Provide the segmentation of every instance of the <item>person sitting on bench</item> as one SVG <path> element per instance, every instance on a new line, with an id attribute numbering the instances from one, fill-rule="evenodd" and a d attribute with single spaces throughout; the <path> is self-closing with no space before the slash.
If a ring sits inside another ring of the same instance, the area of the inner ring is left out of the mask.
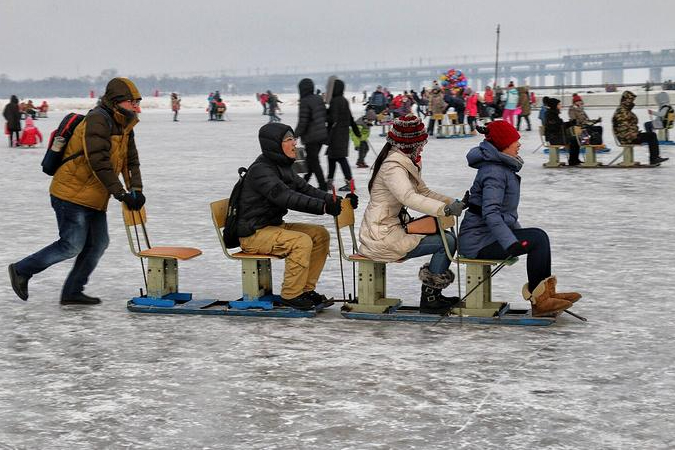
<path id="1" fill-rule="evenodd" d="M 469 258 L 504 260 L 511 257 L 527 254 L 527 271 L 528 281 L 522 289 L 524 299 L 531 301 L 533 317 L 554 314 L 569 308 L 581 295 L 577 293 L 555 293 L 556 278 L 551 275 L 551 259 L 549 238 L 544 230 L 537 228 L 522 228 L 518 221 L 518 206 L 520 198 L 520 177 L 517 173 L 522 167 L 523 161 L 518 154 L 520 146 L 520 135 L 513 126 L 505 121 L 495 121 L 487 124 L 487 128 L 478 128 L 479 133 L 486 134 L 485 140 L 466 154 L 469 166 L 478 170 L 470 191 L 468 210 L 462 221 L 459 236 L 459 250 L 462 256 Z"/>
<path id="2" fill-rule="evenodd" d="M 248 253 L 273 255 L 285 258 L 285 271 L 281 294 L 281 304 L 302 310 L 310 310 L 322 303 L 327 304 L 326 297 L 317 293 L 315 288 L 329 252 L 330 236 L 327 230 L 321 225 L 299 223 L 285 223 L 282 218 L 291 210 L 320 215 L 325 213 L 335 216 L 340 215 L 342 198 L 315 188 L 294 172 L 292 167 L 296 157 L 296 139 L 290 126 L 279 123 L 269 123 L 260 128 L 258 136 L 262 153 L 248 169 L 239 198 L 239 215 L 236 228 L 241 249 Z M 358 206 L 358 197 L 354 194 L 347 194 L 353 207 Z"/>
<path id="3" fill-rule="evenodd" d="M 641 144 L 646 143 L 649 145 L 650 161 L 650 165 L 656 165 L 666 161 L 670 158 L 661 158 L 657 135 L 652 131 L 640 132 L 638 126 L 638 120 L 636 115 L 632 112 L 636 95 L 630 91 L 625 91 L 622 95 L 620 105 L 615 112 L 612 118 L 613 130 L 617 139 L 620 144 Z"/>
<path id="4" fill-rule="evenodd" d="M 652 120 L 647 122 L 644 124 L 646 132 L 651 132 L 655 130 L 671 128 L 673 124 L 669 120 L 669 114 L 673 114 L 674 110 L 670 103 L 669 97 L 667 92 L 661 92 L 656 95 L 656 100 L 659 106 L 659 110 L 648 110 L 649 114 L 656 117 Z"/>
<path id="5" fill-rule="evenodd" d="M 569 129 L 575 124 L 571 121 L 565 122 L 560 118 L 560 114 L 562 106 L 559 99 L 549 97 L 548 102 L 548 109 L 546 113 L 544 125 L 545 129 L 545 137 L 547 142 L 552 145 L 568 145 L 569 158 L 568 159 L 568 165 L 573 166 L 581 164 L 579 157 L 580 148 L 577 140 L 569 137 Z"/>
<path id="6" fill-rule="evenodd" d="M 421 154 L 428 138 L 423 122 L 415 115 L 410 114 L 396 119 L 386 138 L 387 142 L 376 159 L 369 185 L 370 199 L 359 231 L 359 254 L 376 261 L 391 262 L 433 254 L 430 263 L 423 265 L 419 272 L 422 288 L 420 303 L 420 313 L 444 314 L 459 302 L 459 297 L 444 297 L 440 292 L 452 283 L 455 277 L 449 268 L 450 261 L 438 232 L 427 235 L 419 234 L 409 234 L 406 228 L 407 220 L 401 216 L 407 215 L 406 207 L 419 211 L 433 217 L 460 215 L 465 206 L 462 202 L 430 190 L 421 178 Z M 445 232 L 450 251 L 454 253 L 456 245 L 454 233 Z"/>
<path id="7" fill-rule="evenodd" d="M 601 117 L 592 121 L 585 112 L 583 99 L 578 94 L 574 94 L 572 98 L 572 104 L 568 110 L 568 114 L 571 122 L 587 131 L 589 139 L 589 144 L 596 145 L 602 144 L 603 127 L 595 125 L 602 121 Z"/>

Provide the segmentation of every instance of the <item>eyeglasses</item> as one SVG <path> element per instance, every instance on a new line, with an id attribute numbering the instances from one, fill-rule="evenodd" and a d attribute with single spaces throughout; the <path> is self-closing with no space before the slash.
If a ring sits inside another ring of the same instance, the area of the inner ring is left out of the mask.
<path id="1" fill-rule="evenodd" d="M 126 100 L 123 102 L 128 102 L 132 107 L 136 107 L 140 106 L 140 104 L 141 100 Z"/>
<path id="2" fill-rule="evenodd" d="M 297 142 L 298 139 L 294 137 L 290 138 L 283 139 L 282 143 L 283 142 Z"/>

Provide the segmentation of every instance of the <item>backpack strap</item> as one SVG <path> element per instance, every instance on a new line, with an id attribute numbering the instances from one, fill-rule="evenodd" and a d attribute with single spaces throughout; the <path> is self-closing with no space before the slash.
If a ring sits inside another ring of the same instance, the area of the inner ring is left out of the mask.
<path id="1" fill-rule="evenodd" d="M 89 111 L 91 112 L 101 114 L 105 119 L 107 124 L 109 125 L 112 134 L 113 126 L 112 119 L 108 113 L 105 109 L 97 106 L 97 107 Z M 69 161 L 74 159 L 84 154 L 84 150 L 80 150 L 82 151 L 77 152 L 62 160 L 60 167 Z"/>

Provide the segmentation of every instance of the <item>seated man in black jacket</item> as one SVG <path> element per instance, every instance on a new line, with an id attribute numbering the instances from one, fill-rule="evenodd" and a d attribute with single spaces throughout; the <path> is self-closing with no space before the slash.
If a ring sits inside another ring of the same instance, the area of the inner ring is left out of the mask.
<path id="1" fill-rule="evenodd" d="M 291 166 L 296 158 L 295 147 L 296 140 L 291 127 L 280 123 L 270 123 L 260 128 L 258 137 L 263 152 L 248 169 L 239 200 L 239 216 L 237 224 L 237 232 L 242 250 L 249 253 L 267 254 L 285 257 L 285 271 L 281 294 L 281 302 L 296 309 L 307 310 L 327 301 L 325 296 L 319 294 L 314 290 L 328 254 L 330 238 L 328 231 L 321 225 L 283 222 L 283 216 L 291 210 L 320 215 L 326 213 L 337 217 L 341 210 L 341 198 L 315 188 L 294 172 Z M 358 206 L 358 197 L 353 194 L 348 194 L 353 207 Z"/>
<path id="2" fill-rule="evenodd" d="M 576 124 L 573 121 L 565 122 L 560 118 L 560 114 L 562 105 L 558 99 L 550 97 L 547 103 L 548 109 L 546 112 L 544 123 L 545 138 L 548 143 L 554 145 L 567 145 L 569 154 L 568 165 L 573 166 L 581 164 L 579 157 L 580 148 L 576 139 L 570 136 L 570 128 Z"/>

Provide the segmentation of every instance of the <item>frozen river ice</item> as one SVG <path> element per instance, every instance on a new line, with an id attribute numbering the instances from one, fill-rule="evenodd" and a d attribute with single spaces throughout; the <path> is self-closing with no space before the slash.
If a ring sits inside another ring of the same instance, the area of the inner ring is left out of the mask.
<path id="1" fill-rule="evenodd" d="M 336 309 L 309 320 L 134 315 L 124 307 L 142 284 L 139 261 L 129 252 L 117 201 L 111 200 L 109 219 L 111 243 L 86 291 L 104 298 L 104 304 L 91 308 L 58 306 L 61 284 L 72 263 L 57 265 L 31 279 L 28 303 L 16 299 L 5 276 L 0 288 L 4 308 L 0 317 L 0 448 L 39 449 L 132 448 L 136 449 L 225 448 L 231 449 L 550 448 L 560 449 L 675 448 L 675 324 L 673 306 L 675 160 L 656 170 L 544 170 L 542 153 L 532 153 L 540 141 L 535 131 L 523 134 L 521 224 L 545 228 L 552 238 L 554 271 L 562 289 L 576 289 L 585 295 L 573 310 L 590 318 L 586 324 L 564 315 L 554 326 L 542 328 L 359 322 L 342 319 Z M 136 131 L 150 218 L 151 242 L 200 247 L 204 255 L 181 265 L 181 289 L 205 297 L 236 299 L 240 293 L 239 265 L 224 259 L 211 224 L 208 203 L 229 195 L 239 165 L 248 165 L 258 153 L 257 130 L 265 121 L 256 105 L 229 108 L 230 123 L 208 123 L 202 110 L 182 110 L 179 123 L 172 123 L 169 111 L 144 111 Z M 56 226 L 47 191 L 50 179 L 41 173 L 39 165 L 44 149 L 10 150 L 0 143 L 1 268 L 56 239 Z M 431 188 L 459 197 L 471 184 L 475 171 L 466 167 L 465 154 L 479 139 L 431 140 L 424 154 L 424 176 Z M 419 297 L 418 260 L 389 268 L 389 290 L 414 305 Z M 525 279 L 525 263 L 504 269 L 494 281 L 494 293 L 500 301 L 520 301 L 520 288 Z M 342 296 L 335 240 L 319 288 L 328 295 Z M 362 205 L 366 204 L 368 171 L 354 169 Z M 50 119 L 35 122 L 46 135 L 65 113 L 53 112 Z M 297 119 L 295 107 L 286 102 L 282 119 L 293 127 Z M 317 221 L 331 229 L 330 218 L 298 215 L 297 219 Z M 591 117 L 601 114 L 607 128 L 612 110 L 590 111 Z M 274 263 L 277 292 L 284 264 Z M 645 162 L 648 153 L 644 147 L 635 156 Z M 379 149 L 384 140 L 376 136 L 370 140 Z M 673 157 L 673 147 L 664 147 L 663 155 Z"/>

